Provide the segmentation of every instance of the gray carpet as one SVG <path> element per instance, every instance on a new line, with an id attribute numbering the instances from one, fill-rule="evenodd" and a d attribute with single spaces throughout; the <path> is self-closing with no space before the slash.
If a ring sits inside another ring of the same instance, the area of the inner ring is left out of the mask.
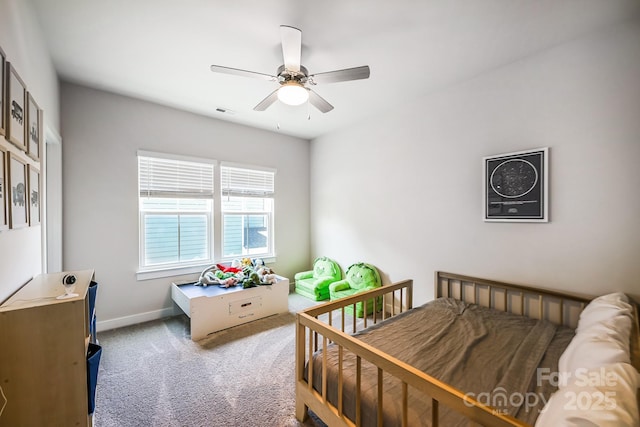
<path id="1" fill-rule="evenodd" d="M 96 427 L 178 426 L 182 427 L 201 426 L 316 426 L 322 424 L 312 417 L 302 425 L 295 419 L 295 312 L 315 303 L 293 293 L 289 297 L 289 312 L 259 320 L 219 332 L 197 343 L 190 340 L 189 332 L 189 318 L 183 315 L 100 333 L 98 337 L 103 348 L 97 386 L 95 421 Z"/>

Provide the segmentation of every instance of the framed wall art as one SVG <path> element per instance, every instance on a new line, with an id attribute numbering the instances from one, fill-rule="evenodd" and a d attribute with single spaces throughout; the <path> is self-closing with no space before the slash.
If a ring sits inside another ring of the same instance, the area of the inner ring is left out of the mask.
<path id="1" fill-rule="evenodd" d="M 27 166 L 22 160 L 13 153 L 9 153 L 8 183 L 9 199 L 9 210 L 10 228 L 14 229 L 28 226 L 27 182 Z"/>
<path id="2" fill-rule="evenodd" d="M 35 160 L 40 160 L 41 140 L 41 133 L 42 113 L 38 105 L 35 101 L 31 93 L 28 93 L 27 98 L 27 141 L 28 155 Z"/>
<path id="3" fill-rule="evenodd" d="M 25 137 L 26 121 L 25 115 L 26 97 L 26 86 L 15 70 L 9 61 L 6 68 L 7 76 L 7 95 L 6 99 L 8 104 L 6 107 L 8 111 L 7 116 L 7 132 L 6 130 L 7 139 L 17 147 L 26 152 L 27 146 Z"/>
<path id="4" fill-rule="evenodd" d="M 29 188 L 28 194 L 29 212 L 29 225 L 32 226 L 40 224 L 41 213 L 40 192 L 40 174 L 38 170 L 32 166 L 29 166 L 28 188 Z"/>
<path id="5" fill-rule="evenodd" d="M 511 222 L 548 222 L 548 167 L 549 147 L 484 157 L 484 183 L 483 187 L 484 195 L 484 221 Z"/>
<path id="6" fill-rule="evenodd" d="M 0 231 L 7 229 L 9 225 L 8 210 L 8 204 L 7 199 L 8 199 L 6 166 L 7 162 L 7 153 L 5 149 L 0 145 Z"/>
<path id="7" fill-rule="evenodd" d="M 5 102 L 6 88 L 5 90 L 6 80 L 6 57 L 1 47 L 0 50 L 0 136 L 6 135 L 6 113 L 5 109 L 6 107 Z"/>

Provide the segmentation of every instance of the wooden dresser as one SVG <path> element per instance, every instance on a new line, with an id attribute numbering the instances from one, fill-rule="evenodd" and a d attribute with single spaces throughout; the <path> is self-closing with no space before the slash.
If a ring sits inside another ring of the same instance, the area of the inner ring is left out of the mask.
<path id="1" fill-rule="evenodd" d="M 93 269 L 73 272 L 77 279 L 74 292 L 79 296 L 63 299 L 55 299 L 64 293 L 62 279 L 66 273 L 56 273 L 37 276 L 21 288 L 0 306 L 0 427 L 39 426 L 91 426 L 92 420 L 88 413 L 87 368 L 86 357 L 89 341 L 90 328 L 88 288 L 94 277 Z"/>

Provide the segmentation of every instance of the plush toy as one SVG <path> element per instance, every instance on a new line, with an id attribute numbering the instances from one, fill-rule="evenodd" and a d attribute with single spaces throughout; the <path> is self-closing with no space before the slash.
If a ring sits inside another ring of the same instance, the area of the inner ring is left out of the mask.
<path id="1" fill-rule="evenodd" d="M 272 284 L 277 281 L 276 276 L 272 270 L 264 265 L 264 261 L 261 259 L 252 260 L 248 258 L 244 258 L 241 260 L 233 260 L 232 266 L 225 266 L 221 264 L 217 264 L 207 269 L 202 275 L 200 280 L 196 284 L 202 286 L 206 286 L 212 284 L 216 284 L 221 287 L 226 288 L 241 284 L 245 288 L 253 287 L 265 284 Z"/>
<path id="2" fill-rule="evenodd" d="M 234 276 L 237 273 L 231 272 L 224 272 L 221 270 L 217 270 L 215 271 L 215 275 L 219 280 L 220 281 L 225 280 Z"/>
<path id="3" fill-rule="evenodd" d="M 219 286 L 222 287 L 227 288 L 232 287 L 237 285 L 238 281 L 238 279 L 234 276 L 221 280 Z"/>
<path id="4" fill-rule="evenodd" d="M 257 268 L 256 272 L 260 280 L 261 285 L 262 284 L 272 284 L 276 283 L 277 279 L 275 274 L 271 268 L 264 266 L 263 267 Z"/>
<path id="5" fill-rule="evenodd" d="M 260 280 L 256 272 L 251 272 L 250 274 L 246 276 L 242 283 L 243 288 L 248 288 L 255 287 L 260 285 Z"/>
<path id="6" fill-rule="evenodd" d="M 215 274 L 218 272 L 209 271 L 203 275 L 202 275 L 200 279 L 196 284 L 205 287 L 211 284 L 213 284 L 218 283 L 218 279 Z"/>
<path id="7" fill-rule="evenodd" d="M 226 273 L 237 273 L 243 270 L 240 268 L 232 266 L 225 266 L 221 264 L 216 264 L 217 268 L 223 272 Z"/>
<path id="8" fill-rule="evenodd" d="M 204 270 L 202 272 L 197 282 L 193 283 L 197 286 L 201 286 L 205 287 L 209 285 L 217 284 L 219 283 L 218 274 L 221 273 L 217 266 L 213 264 L 213 266 L 208 267 Z"/>

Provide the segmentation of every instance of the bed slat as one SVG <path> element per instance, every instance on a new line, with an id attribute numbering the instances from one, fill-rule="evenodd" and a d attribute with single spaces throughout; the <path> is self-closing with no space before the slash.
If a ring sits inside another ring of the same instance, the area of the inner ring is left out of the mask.
<path id="1" fill-rule="evenodd" d="M 378 372 L 378 376 L 377 389 L 378 393 L 377 412 L 377 423 L 378 427 L 383 427 L 383 370 L 379 367 L 377 371 Z"/>
<path id="2" fill-rule="evenodd" d="M 356 360 L 356 426 L 361 427 L 362 423 L 362 417 L 361 396 L 361 371 L 362 373 L 361 364 L 361 357 L 357 355 Z"/>
<path id="3" fill-rule="evenodd" d="M 406 382 L 402 382 L 402 427 L 408 427 L 408 386 Z"/>
<path id="4" fill-rule="evenodd" d="M 308 385 L 309 389 L 313 389 L 313 364 L 309 364 L 308 381 Z M 309 344 L 308 353 L 310 358 L 314 351 L 313 346 L 312 334 L 314 334 L 317 332 L 310 333 L 309 340 L 308 346 Z"/>
<path id="5" fill-rule="evenodd" d="M 344 350 L 342 346 L 339 346 L 338 353 L 339 351 L 339 362 L 338 385 L 338 412 L 341 417 L 343 413 L 343 386 L 344 382 L 343 375 L 343 366 Z"/>
<path id="6" fill-rule="evenodd" d="M 327 363 L 327 351 L 323 351 L 322 354 L 323 355 L 322 360 L 322 392 L 323 402 L 327 403 L 327 374 L 328 370 Z M 323 336 L 323 350 L 327 348 L 328 340 L 326 336 Z"/>
<path id="7" fill-rule="evenodd" d="M 439 425 L 439 403 L 437 399 L 432 398 L 432 427 L 438 427 Z"/>

